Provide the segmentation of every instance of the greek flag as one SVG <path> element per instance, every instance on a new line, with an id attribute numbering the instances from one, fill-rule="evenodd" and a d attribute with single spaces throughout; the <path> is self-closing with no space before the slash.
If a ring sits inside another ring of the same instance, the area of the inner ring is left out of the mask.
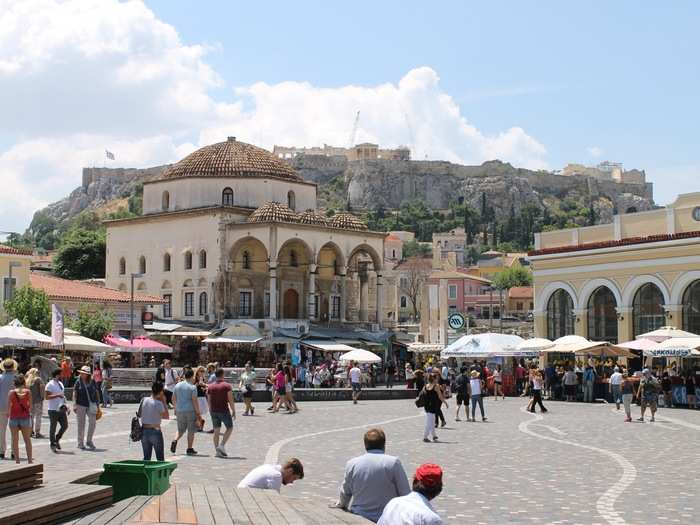
<path id="1" fill-rule="evenodd" d="M 110 151 L 105 149 L 105 154 L 106 158 L 110 159 L 111 160 L 115 160 L 115 155 L 111 152 Z"/>

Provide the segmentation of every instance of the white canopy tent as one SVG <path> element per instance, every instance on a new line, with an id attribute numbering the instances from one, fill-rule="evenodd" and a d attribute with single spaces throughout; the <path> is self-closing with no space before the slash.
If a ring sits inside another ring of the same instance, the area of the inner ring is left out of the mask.
<path id="1" fill-rule="evenodd" d="M 491 333 L 468 335 L 462 337 L 445 348 L 440 355 L 443 360 L 451 357 L 467 359 L 472 359 L 503 356 L 515 356 L 516 348 L 523 340 L 521 337 L 507 334 Z"/>
<path id="2" fill-rule="evenodd" d="M 517 351 L 521 351 L 537 353 L 544 351 L 551 348 L 555 345 L 553 341 L 545 338 L 530 338 L 522 341 L 516 348 Z"/>
<path id="3" fill-rule="evenodd" d="M 358 350 L 353 347 L 343 343 L 339 343 L 333 340 L 312 340 L 308 339 L 300 342 L 304 345 L 309 346 L 315 349 L 326 352 L 348 352 Z"/>
<path id="4" fill-rule="evenodd" d="M 636 339 L 650 339 L 657 342 L 661 342 L 673 338 L 696 338 L 700 337 L 698 334 L 696 334 L 682 330 L 672 326 L 664 326 L 656 330 L 643 334 L 638 335 Z"/>
<path id="5" fill-rule="evenodd" d="M 102 352 L 109 352 L 113 351 L 113 347 L 92 339 L 83 336 L 76 331 L 69 329 L 64 329 L 64 350 L 71 351 Z"/>
<path id="6" fill-rule="evenodd" d="M 361 349 L 353 349 L 346 353 L 342 354 L 339 359 L 340 362 L 347 362 L 368 363 L 381 363 L 381 357 L 367 350 Z"/>
<path id="7" fill-rule="evenodd" d="M 655 347 L 644 350 L 644 355 L 648 357 L 695 357 L 700 356 L 700 337 L 691 337 L 687 338 L 675 337 L 664 341 L 660 343 Z"/>
<path id="8" fill-rule="evenodd" d="M 44 346 L 42 347 L 51 346 L 51 338 L 41 333 L 26 327 L 19 321 L 19 320 L 15 319 L 7 325 L 0 327 L 0 346 L 10 346 L 30 348 Z"/>

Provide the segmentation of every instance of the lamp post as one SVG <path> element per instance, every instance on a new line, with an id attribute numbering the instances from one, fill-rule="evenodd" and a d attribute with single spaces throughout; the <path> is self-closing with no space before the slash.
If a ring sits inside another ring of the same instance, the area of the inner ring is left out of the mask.
<path id="1" fill-rule="evenodd" d="M 143 274 L 139 273 L 131 273 L 130 276 L 130 341 L 133 346 L 133 338 L 134 326 L 134 279 L 143 277 Z"/>
<path id="2" fill-rule="evenodd" d="M 499 288 L 499 331 L 502 335 L 503 331 L 503 289 Z"/>
<path id="3" fill-rule="evenodd" d="M 13 268 L 18 268 L 22 266 L 22 263 L 17 261 L 9 261 L 9 275 L 8 280 L 9 280 L 8 284 L 9 286 L 6 300 L 12 300 L 14 296 L 14 287 L 13 272 Z"/>

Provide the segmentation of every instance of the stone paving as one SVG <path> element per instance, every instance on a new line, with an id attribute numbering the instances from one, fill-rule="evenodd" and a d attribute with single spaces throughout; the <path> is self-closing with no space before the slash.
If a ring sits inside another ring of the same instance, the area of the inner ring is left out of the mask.
<path id="1" fill-rule="evenodd" d="M 232 440 L 228 446 L 229 460 L 214 458 L 211 434 L 197 434 L 195 447 L 201 454 L 197 457 L 186 457 L 184 439 L 175 458 L 179 464 L 173 479 L 177 482 L 212 482 L 236 484 L 248 470 L 269 459 L 298 456 L 305 465 L 306 478 L 282 490 L 288 496 L 312 499 L 324 505 L 334 501 L 347 459 L 363 451 L 362 436 L 367 425 L 379 425 L 387 432 L 388 452 L 399 456 L 410 476 L 420 462 L 436 462 L 445 468 L 445 490 L 433 503 L 447 523 L 620 523 L 700 523 L 700 506 L 697 495 L 700 455 L 700 412 L 681 409 L 660 409 L 656 423 L 623 423 L 623 415 L 613 405 L 546 402 L 550 411 L 542 416 L 523 412 L 524 399 L 509 398 L 504 401 L 486 399 L 488 422 L 454 422 L 454 403 L 447 413 L 448 427 L 438 430 L 439 443 L 422 443 L 423 414 L 410 400 L 345 402 L 310 402 L 301 404 L 299 414 L 267 414 L 265 404 L 258 404 L 255 417 L 239 416 Z M 140 445 L 129 442 L 128 432 L 135 405 L 115 405 L 99 423 L 95 439 L 97 453 L 75 449 L 75 418 L 70 416 L 70 428 L 63 441 L 63 452 L 57 455 L 50 452 L 47 440 L 35 440 L 35 457 L 46 465 L 46 481 L 73 479 L 83 471 L 99 468 L 106 461 L 141 458 Z M 174 421 L 165 424 L 166 446 L 174 432 Z M 43 432 L 48 432 L 48 422 L 45 418 Z M 174 457 L 166 451 L 166 459 Z"/>

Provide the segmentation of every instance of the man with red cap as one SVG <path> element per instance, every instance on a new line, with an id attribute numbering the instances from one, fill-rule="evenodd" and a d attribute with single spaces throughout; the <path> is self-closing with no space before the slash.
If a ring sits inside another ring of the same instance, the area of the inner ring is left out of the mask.
<path id="1" fill-rule="evenodd" d="M 416 471 L 413 479 L 412 492 L 405 496 L 394 498 L 386 505 L 377 525 L 442 525 L 443 521 L 431 506 L 430 501 L 439 495 L 442 490 L 442 470 L 440 466 L 433 464 L 422 464 Z"/>

